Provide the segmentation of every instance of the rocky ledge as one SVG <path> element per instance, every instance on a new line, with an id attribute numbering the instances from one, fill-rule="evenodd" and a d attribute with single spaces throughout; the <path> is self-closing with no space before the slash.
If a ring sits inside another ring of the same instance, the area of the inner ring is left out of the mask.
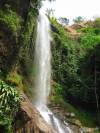
<path id="1" fill-rule="evenodd" d="M 23 100 L 21 102 L 20 110 L 17 114 L 16 118 L 15 118 L 13 127 L 14 133 L 57 133 L 49 126 L 51 125 L 47 124 L 38 111 L 34 106 L 33 108 L 33 106 L 26 96 L 23 93 Z"/>

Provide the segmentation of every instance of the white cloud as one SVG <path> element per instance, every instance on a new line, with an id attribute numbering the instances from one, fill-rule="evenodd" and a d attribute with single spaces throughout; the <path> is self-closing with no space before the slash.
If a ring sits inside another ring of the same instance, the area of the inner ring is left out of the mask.
<path id="1" fill-rule="evenodd" d="M 92 18 L 93 16 L 98 15 L 99 17 L 100 13 L 100 0 L 56 0 L 56 2 L 52 2 L 51 5 L 49 2 L 45 2 L 45 6 L 43 7 L 47 8 L 51 8 L 55 9 L 55 16 L 58 17 L 66 17 L 70 19 L 71 20 L 76 17 L 78 16 L 82 16 L 88 19 Z"/>

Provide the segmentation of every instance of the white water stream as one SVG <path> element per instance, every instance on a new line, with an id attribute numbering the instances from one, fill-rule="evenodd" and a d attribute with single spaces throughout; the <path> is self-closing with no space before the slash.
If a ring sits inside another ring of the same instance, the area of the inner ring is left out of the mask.
<path id="1" fill-rule="evenodd" d="M 42 10 L 40 10 L 38 19 L 37 32 L 37 36 L 35 50 L 35 57 L 34 61 L 36 74 L 35 87 L 35 100 L 34 98 L 35 103 L 34 104 L 44 118 L 57 132 L 58 133 L 72 133 L 72 132 L 67 123 L 65 124 L 56 118 L 52 112 L 50 111 L 46 105 L 47 103 L 47 97 L 49 96 L 50 88 L 51 70 L 51 62 L 50 64 L 51 56 L 50 43 L 51 39 L 50 32 L 50 26 L 49 21 L 45 14 L 44 14 Z"/>

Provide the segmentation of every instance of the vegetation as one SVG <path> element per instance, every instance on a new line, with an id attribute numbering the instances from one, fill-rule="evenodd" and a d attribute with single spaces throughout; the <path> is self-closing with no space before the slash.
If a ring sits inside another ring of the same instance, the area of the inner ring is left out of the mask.
<path id="1" fill-rule="evenodd" d="M 53 83 L 52 94 L 50 98 L 53 103 L 57 105 L 59 104 L 62 108 L 67 109 L 68 112 L 74 112 L 76 117 L 80 120 L 84 127 L 85 126 L 94 127 L 100 124 L 100 120 L 99 116 L 100 110 L 100 50 L 99 52 L 100 46 L 100 18 L 97 18 L 93 21 L 84 22 L 86 21 L 80 16 L 74 19 L 75 26 L 82 23 L 84 25 L 80 28 L 75 27 L 76 29 L 76 34 L 73 34 L 68 31 L 64 25 L 68 25 L 70 19 L 64 18 L 59 18 L 60 23 L 54 18 L 49 17 L 51 24 L 51 30 L 52 28 L 51 34 L 53 38 L 51 43 L 52 49 L 52 76 L 54 84 Z M 3 57 L 0 57 L 0 129 L 2 129 L 7 133 L 12 133 L 12 124 L 14 120 L 15 116 L 18 111 L 20 103 L 20 96 L 15 86 L 22 90 L 30 97 L 32 93 L 31 89 L 33 86 L 33 80 L 35 80 L 35 77 L 31 77 L 33 72 L 33 57 L 34 45 L 36 34 L 36 29 L 37 25 L 36 23 L 38 14 L 38 10 L 41 6 L 41 0 L 35 0 L 32 4 L 30 1 L 27 11 L 25 11 L 21 14 L 21 10 L 15 11 L 12 6 L 5 4 L 6 8 L 2 7 L 3 3 L 0 6 L 0 22 L 1 25 L 0 30 L 0 46 L 3 46 L 0 50 L 0 54 Z M 18 44 L 13 42 L 13 38 L 11 37 L 9 42 L 9 36 L 7 36 L 7 40 L 5 42 L 6 34 L 5 30 L 10 30 L 15 40 L 20 39 L 17 41 L 20 47 L 12 44 Z M 48 8 L 47 12 L 47 16 L 53 16 L 54 10 Z M 14 60 L 18 60 L 15 64 L 10 62 L 12 56 Z M 15 70 L 9 70 L 8 74 L 6 71 L 10 63 L 10 67 L 10 68 Z M 16 0 L 14 4 L 16 7 Z M 3 66 L 4 71 L 1 70 Z M 18 0 L 18 6 L 20 3 Z M 16 54 L 17 58 L 14 58 L 15 56 Z M 5 68 L 5 64 L 8 64 Z M 52 0 L 48 0 L 51 2 Z M 5 34 L 2 33 L 5 32 Z M 19 36 L 19 38 L 16 37 Z"/>
<path id="2" fill-rule="evenodd" d="M 61 93 L 66 102 L 68 102 L 74 105 L 74 106 L 78 106 L 81 108 L 83 108 L 89 112 L 94 113 L 96 114 L 97 111 L 97 109 L 99 114 L 99 107 L 97 107 L 97 102 L 99 106 L 100 104 L 100 98 L 99 100 L 100 94 L 99 84 L 100 74 L 99 76 L 100 69 L 99 64 L 100 56 L 99 52 L 100 44 L 100 33 L 98 28 L 99 24 L 97 25 L 94 20 L 93 25 L 88 25 L 83 28 L 79 29 L 78 32 L 80 35 L 78 39 L 72 39 L 68 33 L 66 31 L 55 19 L 51 19 L 51 22 L 59 32 L 53 31 L 52 35 L 54 39 L 52 46 L 52 51 L 53 51 L 52 55 L 53 73 L 53 78 L 56 82 L 60 84 L 62 93 Z M 97 114 L 96 116 L 97 119 Z"/>
<path id="3" fill-rule="evenodd" d="M 68 25 L 69 23 L 69 19 L 61 17 L 58 19 L 61 24 L 64 25 Z"/>
<path id="4" fill-rule="evenodd" d="M 17 32 L 20 31 L 21 27 L 21 21 L 22 21 L 20 17 L 14 12 L 11 10 L 6 10 L 4 11 L 0 10 L 0 23 L 3 24 L 7 25 L 9 27 L 7 28 L 11 28 L 10 29 L 15 36 Z"/>
<path id="5" fill-rule="evenodd" d="M 84 18 L 81 16 L 76 17 L 74 20 L 73 18 L 74 23 L 80 23 L 84 21 Z"/>
<path id="6" fill-rule="evenodd" d="M 20 99 L 19 93 L 17 91 L 14 87 L 10 86 L 3 81 L 0 80 L 0 127 L 2 127 L 2 131 L 6 132 L 7 133 L 11 133 L 12 131 L 12 123 L 15 116 L 18 111 Z"/>
<path id="7" fill-rule="evenodd" d="M 60 105 L 58 106 L 62 108 L 61 109 L 66 111 L 67 112 L 74 113 L 75 114 L 75 118 L 79 120 L 80 120 L 80 121 L 82 124 L 82 126 L 87 127 L 96 127 L 97 125 L 96 124 L 97 120 L 95 116 L 95 113 L 91 112 L 91 113 L 81 108 L 76 105 L 75 106 L 72 104 L 68 103 L 67 99 L 66 101 L 65 101 L 62 96 L 61 93 L 58 92 L 59 88 L 59 86 L 58 85 L 54 85 L 53 88 L 53 90 L 56 90 L 52 93 L 56 95 L 52 95 L 51 98 L 51 102 L 56 105 Z M 70 121 L 70 117 L 68 117 L 64 118 L 68 121 Z M 61 88 L 60 86 L 60 90 L 61 92 Z"/>
<path id="8" fill-rule="evenodd" d="M 24 44 L 26 45 L 27 44 L 28 46 L 28 42 L 29 44 L 31 39 L 32 41 L 33 33 L 33 32 L 35 28 L 36 24 L 36 20 L 37 12 L 36 13 L 32 7 L 30 7 L 27 18 L 26 23 L 26 25 L 22 34 L 22 39 Z"/>

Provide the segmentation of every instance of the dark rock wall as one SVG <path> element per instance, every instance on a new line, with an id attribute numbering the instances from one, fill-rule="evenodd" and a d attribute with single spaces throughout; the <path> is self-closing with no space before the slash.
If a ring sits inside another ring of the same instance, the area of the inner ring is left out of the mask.
<path id="1" fill-rule="evenodd" d="M 31 57 L 27 57 L 26 56 L 26 54 L 29 56 L 29 49 L 33 48 L 32 47 L 32 40 L 35 27 L 36 29 L 36 24 L 37 14 L 38 10 L 34 10 L 31 6 L 32 3 L 33 6 L 36 5 L 36 2 L 32 1 L 31 2 L 28 0 L 2 0 L 1 2 L 0 0 L 0 72 L 7 73 L 12 69 L 12 66 L 15 67 L 14 64 L 18 63 L 18 59 L 22 64 L 24 64 L 23 62 L 28 59 Z M 16 20 L 20 20 L 20 24 L 19 22 L 17 25 Z M 20 29 L 20 30 L 17 31 L 17 28 L 19 25 Z M 10 28 L 15 28 L 16 25 L 16 31 Z M 11 12 L 12 14 L 11 18 L 9 17 Z M 1 14 L 2 13 L 4 13 L 4 15 Z M 12 21 L 14 21 L 15 19 L 15 22 Z M 8 19 L 7 17 L 8 15 Z M 28 58 L 26 59 L 24 58 Z M 3 17 L 5 18 L 2 18 Z M 16 33 L 13 33 L 14 32 Z M 28 54 L 27 53 L 28 51 Z"/>

